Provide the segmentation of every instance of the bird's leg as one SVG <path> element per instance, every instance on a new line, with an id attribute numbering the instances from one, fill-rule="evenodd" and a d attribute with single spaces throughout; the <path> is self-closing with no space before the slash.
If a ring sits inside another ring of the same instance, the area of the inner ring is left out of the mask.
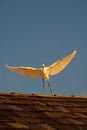
<path id="1" fill-rule="evenodd" d="M 43 90 L 46 91 L 46 87 L 45 84 L 44 79 L 42 79 L 43 85 Z"/>
<path id="2" fill-rule="evenodd" d="M 55 95 L 54 94 L 51 88 L 49 80 L 48 81 L 48 86 L 50 89 L 51 95 Z"/>

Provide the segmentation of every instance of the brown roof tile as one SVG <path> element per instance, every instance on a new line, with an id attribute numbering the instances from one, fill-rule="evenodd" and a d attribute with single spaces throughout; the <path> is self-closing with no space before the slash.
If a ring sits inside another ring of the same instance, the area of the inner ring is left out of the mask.
<path id="1" fill-rule="evenodd" d="M 18 129 L 31 130 L 87 130 L 87 97 L 73 96 L 50 96 L 35 94 L 27 94 L 9 93 L 0 93 L 0 129 L 3 130 L 13 130 Z"/>

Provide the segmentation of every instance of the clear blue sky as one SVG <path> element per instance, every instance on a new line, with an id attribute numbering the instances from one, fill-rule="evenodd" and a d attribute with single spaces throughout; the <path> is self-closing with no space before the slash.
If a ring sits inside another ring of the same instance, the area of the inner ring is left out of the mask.
<path id="1" fill-rule="evenodd" d="M 41 79 L 33 79 L 24 77 L 17 74 L 13 72 L 7 70 L 4 66 L 6 64 L 13 66 L 25 66 L 40 67 L 43 63 L 47 66 L 60 59 L 68 55 L 75 49 L 77 50 L 77 54 L 70 64 L 67 67 L 64 71 L 55 76 L 51 77 L 50 82 L 51 82 L 51 86 L 55 94 L 68 95 L 87 95 L 87 38 L 87 0 L 0 0 L 0 91 L 9 92 L 32 93 L 40 93 L 44 94 L 42 87 L 42 83 Z M 49 94 L 49 88 L 47 87 L 46 94 Z"/>

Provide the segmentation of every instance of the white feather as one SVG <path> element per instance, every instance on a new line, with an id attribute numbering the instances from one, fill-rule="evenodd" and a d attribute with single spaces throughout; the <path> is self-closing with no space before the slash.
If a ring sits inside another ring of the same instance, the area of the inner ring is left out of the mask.
<path id="1" fill-rule="evenodd" d="M 14 67 L 6 65 L 6 68 L 12 71 L 22 75 L 25 76 L 32 78 L 40 78 L 40 77 L 45 80 L 48 80 L 49 79 L 49 75 L 54 75 L 60 72 L 69 64 L 76 54 L 76 50 L 74 50 L 71 54 L 65 57 L 58 61 L 57 61 L 51 65 L 47 67 L 44 66 L 44 63 L 41 68 L 26 67 L 21 66 L 17 67 Z"/>

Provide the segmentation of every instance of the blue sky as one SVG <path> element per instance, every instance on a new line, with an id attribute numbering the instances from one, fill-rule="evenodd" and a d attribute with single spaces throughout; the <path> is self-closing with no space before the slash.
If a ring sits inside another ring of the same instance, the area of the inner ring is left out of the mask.
<path id="1" fill-rule="evenodd" d="M 77 54 L 70 64 L 68 65 L 66 69 L 57 75 L 53 76 L 50 80 L 51 86 L 55 94 L 66 95 L 87 95 L 87 56 L 86 58 L 87 52 L 87 1 L 85 0 L 29 0 L 1 0 L 0 3 L 0 91 L 9 92 L 32 93 L 36 93 L 49 94 L 49 89 L 47 86 L 47 91 L 43 92 L 41 79 L 33 79 L 22 76 L 7 70 L 4 66 L 6 64 L 13 66 L 30 66 L 40 68 L 43 63 L 47 66 L 60 59 L 66 56 L 76 49 L 77 50 Z"/>

